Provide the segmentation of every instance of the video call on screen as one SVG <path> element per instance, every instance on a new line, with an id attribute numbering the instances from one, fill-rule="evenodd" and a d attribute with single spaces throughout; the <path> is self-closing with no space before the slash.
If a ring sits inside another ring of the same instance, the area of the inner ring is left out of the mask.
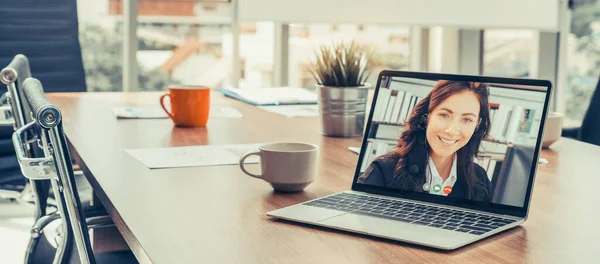
<path id="1" fill-rule="evenodd" d="M 489 90 L 488 104 L 490 116 L 489 135 L 481 140 L 479 151 L 472 161 L 484 170 L 478 170 L 480 179 L 485 176 L 489 181 L 491 192 L 486 202 L 519 207 L 523 207 L 531 174 L 535 149 L 540 128 L 545 100 L 547 87 L 486 83 Z M 368 184 L 373 181 L 367 180 L 372 169 L 371 165 L 375 160 L 385 158 L 397 148 L 399 138 L 406 127 L 408 120 L 418 103 L 430 93 L 440 80 L 432 80 L 398 77 L 383 76 L 380 85 L 369 131 L 365 135 L 367 141 L 366 150 L 360 168 L 359 183 Z M 426 193 L 431 193 L 432 186 L 428 186 Z M 432 152 L 433 145 L 428 143 Z M 457 178 L 465 176 L 457 174 Z M 439 190 L 441 194 L 446 190 Z M 382 187 L 394 188 L 389 186 Z"/>

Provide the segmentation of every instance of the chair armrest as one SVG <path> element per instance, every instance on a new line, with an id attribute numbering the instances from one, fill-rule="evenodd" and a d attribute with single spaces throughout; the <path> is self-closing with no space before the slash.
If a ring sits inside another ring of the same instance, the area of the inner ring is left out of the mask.
<path id="1" fill-rule="evenodd" d="M 563 128 L 562 131 L 561 136 L 570 138 L 577 139 L 579 138 L 580 127 L 575 127 L 571 128 Z"/>

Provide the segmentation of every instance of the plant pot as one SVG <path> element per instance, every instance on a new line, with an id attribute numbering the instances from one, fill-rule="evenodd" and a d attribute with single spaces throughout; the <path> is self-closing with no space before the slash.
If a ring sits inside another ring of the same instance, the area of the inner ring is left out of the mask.
<path id="1" fill-rule="evenodd" d="M 339 137 L 355 137 L 362 136 L 364 128 L 366 108 L 369 88 L 372 86 L 366 83 L 364 86 L 352 87 L 333 87 L 317 85 L 319 100 L 319 105 L 321 124 L 321 134 L 326 136 Z"/>

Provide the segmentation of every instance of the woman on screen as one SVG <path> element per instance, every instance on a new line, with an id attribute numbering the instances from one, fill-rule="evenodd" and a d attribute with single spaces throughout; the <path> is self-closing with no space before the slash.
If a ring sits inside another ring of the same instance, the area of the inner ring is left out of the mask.
<path id="1" fill-rule="evenodd" d="M 418 103 L 411 114 L 399 139 L 395 150 L 375 159 L 358 179 L 359 183 L 399 189 L 409 191 L 421 192 L 480 201 L 490 201 L 492 196 L 492 188 L 485 169 L 472 161 L 479 150 L 481 140 L 487 136 L 490 128 L 489 109 L 488 103 L 489 91 L 487 84 L 475 82 L 449 81 L 442 80 L 438 82 L 431 92 Z"/>

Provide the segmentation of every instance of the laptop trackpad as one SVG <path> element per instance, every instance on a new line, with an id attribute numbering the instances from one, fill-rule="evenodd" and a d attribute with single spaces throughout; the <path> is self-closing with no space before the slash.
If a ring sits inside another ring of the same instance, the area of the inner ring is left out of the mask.
<path id="1" fill-rule="evenodd" d="M 320 221 L 318 223 L 328 226 L 333 226 L 345 229 L 355 230 L 359 232 L 381 237 L 427 245 L 434 245 L 445 248 L 451 248 L 456 245 L 469 240 L 475 236 L 467 234 L 436 228 L 407 223 L 403 222 L 386 219 L 354 214 L 349 213 Z"/>
<path id="2" fill-rule="evenodd" d="M 267 213 L 267 215 L 274 217 L 293 220 L 310 223 L 313 222 L 317 222 L 320 220 L 330 218 L 338 215 L 345 214 L 345 212 L 338 211 L 334 210 L 321 208 L 299 204 L 300 205 L 291 206 L 283 208 L 278 210 L 272 211 Z"/>

